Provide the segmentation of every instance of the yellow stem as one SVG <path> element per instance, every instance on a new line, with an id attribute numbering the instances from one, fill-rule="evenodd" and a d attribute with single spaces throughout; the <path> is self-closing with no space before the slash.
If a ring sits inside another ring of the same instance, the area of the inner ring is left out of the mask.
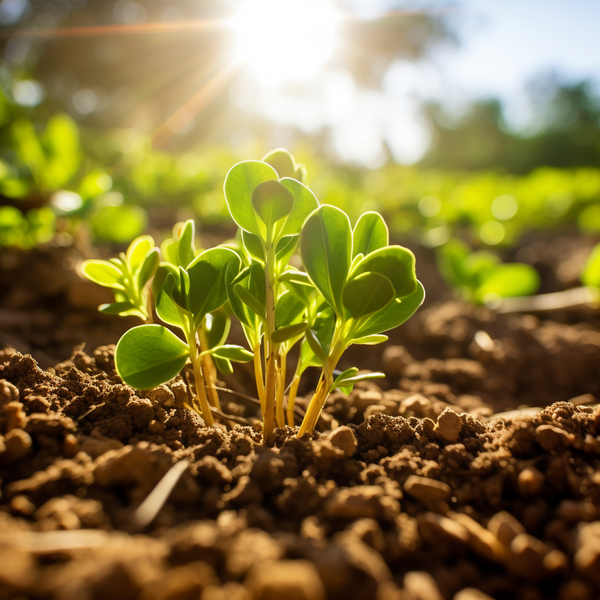
<path id="1" fill-rule="evenodd" d="M 266 387 L 265 410 L 264 418 L 263 441 L 265 445 L 270 444 L 274 429 L 275 394 L 275 353 L 270 353 L 267 359 Z"/>
<path id="2" fill-rule="evenodd" d="M 207 398 L 205 388 L 204 378 L 203 376 L 194 333 L 190 335 L 186 336 L 188 339 L 188 345 L 190 349 L 190 359 L 193 365 L 196 387 L 196 392 L 200 406 L 202 411 L 202 415 L 207 426 L 214 426 L 214 421 Z"/>
<path id="3" fill-rule="evenodd" d="M 294 411 L 295 401 L 300 381 L 300 376 L 296 373 L 292 381 L 288 398 L 287 409 L 287 413 L 288 425 L 293 428 L 295 426 Z"/>
<path id="4" fill-rule="evenodd" d="M 264 384 L 262 365 L 261 358 L 260 343 L 253 348 L 254 356 L 253 360 L 254 366 L 255 377 L 257 389 L 258 394 L 261 406 L 261 411 L 263 415 L 263 419 L 264 421 L 266 400 L 265 397 L 265 382 Z"/>
<path id="5" fill-rule="evenodd" d="M 276 408 L 276 412 L 277 426 L 281 428 L 285 426 L 285 416 L 283 403 L 285 387 L 286 363 L 285 356 L 279 355 L 276 368 L 277 387 L 276 402 L 275 400 Z"/>

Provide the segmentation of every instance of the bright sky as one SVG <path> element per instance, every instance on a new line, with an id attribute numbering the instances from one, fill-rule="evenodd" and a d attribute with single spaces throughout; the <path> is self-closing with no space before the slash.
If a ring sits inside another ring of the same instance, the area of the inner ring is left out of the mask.
<path id="1" fill-rule="evenodd" d="M 450 19 L 459 39 L 459 45 L 444 44 L 433 50 L 430 59 L 418 63 L 398 62 L 391 66 L 385 78 L 382 93 L 360 88 L 349 73 L 326 71 L 301 93 L 287 94 L 283 89 L 256 87 L 253 93 L 246 90 L 238 100 L 239 105 L 258 110 L 282 125 L 293 125 L 308 133 L 316 133 L 325 127 L 329 129 L 333 154 L 341 160 L 375 168 L 384 161 L 386 144 L 398 162 L 409 163 L 419 160 L 429 144 L 429 134 L 420 118 L 418 108 L 420 99 L 438 99 L 459 111 L 470 98 L 498 97 L 506 102 L 508 121 L 517 126 L 526 124 L 528 116 L 523 90 L 525 84 L 541 74 L 557 73 L 561 81 L 570 82 L 592 79 L 600 95 L 600 0 L 457 0 Z M 384 0 L 348 0 L 358 13 L 368 18 L 389 9 L 391 2 Z M 412 0 L 395 7 L 400 8 L 440 7 L 440 2 L 420 2 Z"/>

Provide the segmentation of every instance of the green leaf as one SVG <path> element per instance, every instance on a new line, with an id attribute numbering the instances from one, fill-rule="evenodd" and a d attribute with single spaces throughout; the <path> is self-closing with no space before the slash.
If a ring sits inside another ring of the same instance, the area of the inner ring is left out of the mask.
<path id="1" fill-rule="evenodd" d="M 182 318 L 173 297 L 173 291 L 178 285 L 178 277 L 173 273 L 169 273 L 156 299 L 156 310 L 157 314 L 162 321 L 168 324 L 183 328 L 184 327 Z"/>
<path id="2" fill-rule="evenodd" d="M 260 218 L 266 229 L 259 224 L 261 231 L 261 238 L 264 240 L 273 240 L 273 230 L 276 223 L 289 215 L 292 210 L 294 203 L 294 198 L 290 191 L 278 181 L 271 180 L 259 184 L 254 190 L 252 194 L 252 205 L 257 214 Z"/>
<path id="3" fill-rule="evenodd" d="M 290 177 L 294 177 L 296 169 L 296 165 L 292 155 L 287 150 L 280 148 L 270 152 L 263 157 L 261 161 L 270 164 L 277 172 L 279 178 Z"/>
<path id="4" fill-rule="evenodd" d="M 187 268 L 194 259 L 195 257 L 195 225 L 194 220 L 190 219 L 185 222 L 178 241 L 178 253 L 179 265 Z"/>
<path id="5" fill-rule="evenodd" d="M 306 303 L 297 297 L 290 291 L 284 291 L 277 299 L 275 310 L 276 316 L 276 327 L 278 328 L 293 324 L 301 321 L 303 316 L 306 311 Z"/>
<path id="6" fill-rule="evenodd" d="M 152 237 L 148 235 L 140 236 L 133 240 L 129 246 L 126 253 L 126 262 L 132 274 L 134 273 L 148 254 L 154 245 L 154 241 Z"/>
<path id="7" fill-rule="evenodd" d="M 477 289 L 476 296 L 476 300 L 482 303 L 495 299 L 504 297 L 525 296 L 533 294 L 539 286 L 540 280 L 538 273 L 532 266 L 520 263 L 499 264 L 481 286 Z"/>
<path id="8" fill-rule="evenodd" d="M 178 251 L 178 242 L 172 238 L 167 238 L 161 243 L 160 250 L 165 263 L 169 264 L 176 268 L 180 266 L 179 262 Z"/>
<path id="9" fill-rule="evenodd" d="M 229 375 L 233 374 L 233 368 L 229 360 L 223 359 L 217 356 L 213 356 L 213 361 L 219 372 L 225 375 Z"/>
<path id="10" fill-rule="evenodd" d="M 357 345 L 374 345 L 386 342 L 389 338 L 388 336 L 379 334 L 373 334 L 373 335 L 352 339 L 352 344 Z"/>
<path id="11" fill-rule="evenodd" d="M 124 291 L 123 280 L 123 275 L 120 269 L 109 262 L 101 260 L 87 260 L 82 263 L 81 269 L 83 273 L 89 280 L 102 286 Z"/>
<path id="12" fill-rule="evenodd" d="M 98 210 L 90 219 L 90 225 L 95 236 L 100 239 L 116 243 L 122 243 L 129 242 L 141 234 L 147 226 L 148 216 L 145 210 L 138 206 L 124 204 L 119 206 L 102 206 Z"/>
<path id="13" fill-rule="evenodd" d="M 250 266 L 243 269 L 228 288 L 229 300 L 234 313 L 245 327 L 256 330 L 258 325 L 256 313 L 250 309 L 241 299 L 235 289 L 238 284 L 250 293 L 256 300 L 259 306 L 262 306 L 260 316 L 263 321 L 266 317 L 266 288 L 264 266 L 254 261 Z"/>
<path id="14" fill-rule="evenodd" d="M 287 265 L 297 246 L 299 239 L 299 235 L 294 236 L 286 237 L 281 239 L 278 244 L 275 257 L 276 263 L 280 264 L 280 269 Z"/>
<path id="15" fill-rule="evenodd" d="M 484 250 L 481 250 L 470 254 L 462 263 L 462 273 L 465 284 L 473 290 L 486 282 L 486 281 L 499 265 L 500 261 L 499 257 L 492 253 Z"/>
<path id="16" fill-rule="evenodd" d="M 240 284 L 234 284 L 234 292 L 243 303 L 258 317 L 264 322 L 266 319 L 266 307 L 247 289 Z"/>
<path id="17" fill-rule="evenodd" d="M 144 258 L 137 277 L 138 289 L 143 289 L 146 284 L 155 273 L 159 265 L 160 255 L 158 248 L 152 248 L 147 254 L 145 258 Z"/>
<path id="18" fill-rule="evenodd" d="M 194 316 L 197 327 L 205 315 L 218 309 L 227 301 L 227 294 L 228 280 L 233 280 L 238 273 L 241 262 L 239 256 L 229 248 L 215 247 L 201 253 L 189 266 L 187 270 L 190 280 L 189 303 L 189 310 Z"/>
<path id="19" fill-rule="evenodd" d="M 348 217 L 341 209 L 328 205 L 322 205 L 310 214 L 304 225 L 301 233 L 300 248 L 303 264 L 310 279 L 326 300 L 335 310 L 339 316 L 343 315 L 342 295 L 351 261 L 352 234 Z"/>
<path id="20" fill-rule="evenodd" d="M 586 262 L 581 275 L 581 280 L 584 285 L 597 288 L 600 288 L 600 242 L 592 250 Z"/>
<path id="21" fill-rule="evenodd" d="M 232 218 L 241 229 L 260 236 L 261 232 L 252 202 L 252 195 L 256 187 L 263 182 L 279 179 L 275 169 L 266 163 L 258 161 L 244 161 L 233 166 L 227 174 L 224 185 L 224 190 L 227 206 Z"/>
<path id="22" fill-rule="evenodd" d="M 241 236 L 243 245 L 248 255 L 253 259 L 259 261 L 263 264 L 265 263 L 264 250 L 259 236 L 249 233 L 246 231 L 242 230 Z"/>
<path id="23" fill-rule="evenodd" d="M 189 353 L 189 347 L 166 328 L 159 325 L 142 325 L 133 328 L 126 332 L 117 344 L 115 355 L 115 363 L 118 373 L 125 382 L 135 388 L 140 390 L 151 389 L 174 378 L 181 371 L 187 360 Z"/>
<path id="24" fill-rule="evenodd" d="M 367 272 L 359 275 L 348 282 L 344 288 L 343 297 L 344 306 L 347 308 L 353 318 L 356 319 L 375 313 L 381 310 L 391 302 L 395 297 L 395 291 L 389 279 L 383 275 L 375 272 Z"/>
<path id="25" fill-rule="evenodd" d="M 355 226 L 353 232 L 353 244 L 352 255 L 353 259 L 359 254 L 367 255 L 375 250 L 388 246 L 389 240 L 389 233 L 388 228 L 383 218 L 379 213 L 373 212 L 366 212 L 360 217 Z"/>
<path id="26" fill-rule="evenodd" d="M 327 361 L 327 357 L 326 353 L 321 344 L 314 331 L 309 328 L 308 327 L 305 331 L 306 340 L 312 351 L 321 364 L 324 365 Z"/>
<path id="27" fill-rule="evenodd" d="M 445 281 L 453 288 L 457 288 L 461 286 L 470 286 L 471 282 L 465 279 L 462 266 L 465 259 L 467 258 L 471 251 L 467 245 L 461 241 L 456 239 L 451 239 L 443 245 L 439 247 L 436 253 L 436 261 L 438 270 Z"/>
<path id="28" fill-rule="evenodd" d="M 295 179 L 285 178 L 279 182 L 290 191 L 294 198 L 293 208 L 286 221 L 281 236 L 288 236 L 300 234 L 303 225 L 307 217 L 319 206 L 319 202 L 313 192 L 307 187 Z"/>
<path id="29" fill-rule="evenodd" d="M 114 315 L 118 315 L 125 312 L 137 309 L 136 305 L 129 301 L 122 301 L 120 302 L 111 303 L 107 304 L 103 304 L 98 307 L 98 310 L 104 314 Z"/>
<path id="30" fill-rule="evenodd" d="M 412 294 L 416 289 L 415 257 L 411 251 L 401 246 L 388 246 L 374 251 L 364 257 L 356 266 L 352 274 L 353 279 L 359 275 L 366 272 L 373 272 L 378 273 L 384 276 L 390 281 L 394 288 L 396 297 L 401 298 Z"/>
<path id="31" fill-rule="evenodd" d="M 307 323 L 298 323 L 287 326 L 281 327 L 272 333 L 271 338 L 272 342 L 276 344 L 281 344 L 293 338 L 298 336 L 304 332 L 307 326 Z"/>
<path id="32" fill-rule="evenodd" d="M 175 266 L 170 263 L 166 262 L 160 262 L 159 265 L 152 281 L 152 285 L 151 287 L 154 298 L 157 299 L 161 289 L 169 273 L 173 273 L 178 278 L 178 270 Z"/>
<path id="33" fill-rule="evenodd" d="M 335 381 L 331 388 L 332 392 L 337 386 L 343 393 L 347 394 L 351 392 L 354 385 L 359 382 L 371 379 L 384 378 L 385 374 L 380 372 L 366 373 L 359 375 L 350 375 L 351 370 L 358 374 L 358 369 L 351 368 L 341 374 Z"/>
<path id="34" fill-rule="evenodd" d="M 424 300 L 425 295 L 425 291 L 421 283 L 417 280 L 417 288 L 414 293 L 399 300 L 395 299 L 381 311 L 366 318 L 358 329 L 355 334 L 357 338 L 369 336 L 375 334 L 379 334 L 397 327 L 403 323 L 415 313 Z"/>
<path id="35" fill-rule="evenodd" d="M 336 388 L 347 379 L 354 377 L 359 371 L 359 369 L 355 367 L 350 367 L 352 368 L 347 369 L 337 376 L 332 385 L 329 391 L 333 391 Z"/>
<path id="36" fill-rule="evenodd" d="M 237 345 L 222 345 L 210 350 L 210 352 L 213 356 L 230 361 L 237 362 L 248 362 L 254 358 L 253 353 L 242 347 Z"/>
<path id="37" fill-rule="evenodd" d="M 220 309 L 207 315 L 204 325 L 206 332 L 206 338 L 208 346 L 208 349 L 210 349 L 223 344 L 227 337 L 231 326 L 231 320 L 225 309 Z"/>

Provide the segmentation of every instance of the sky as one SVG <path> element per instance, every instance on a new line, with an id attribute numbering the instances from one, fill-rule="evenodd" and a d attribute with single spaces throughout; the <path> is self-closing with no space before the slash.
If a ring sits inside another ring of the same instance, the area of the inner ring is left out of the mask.
<path id="1" fill-rule="evenodd" d="M 600 0 L 456 0 L 448 17 L 459 44 L 445 43 L 432 49 L 429 57 L 418 62 L 396 61 L 384 78 L 382 91 L 361 89 L 347 72 L 325 71 L 308 91 L 292 96 L 275 88 L 257 87 L 252 99 L 245 92 L 243 102 L 283 125 L 293 125 L 310 134 L 325 128 L 329 129 L 332 154 L 343 161 L 376 168 L 386 160 L 386 144 L 397 162 L 408 164 L 418 161 L 427 150 L 431 138 L 419 111 L 421 100 L 439 100 L 458 113 L 473 99 L 497 97 L 505 103 L 505 117 L 516 128 L 526 126 L 531 117 L 524 93 L 525 85 L 536 77 L 553 73 L 564 83 L 573 83 L 586 79 L 592 80 L 600 95 Z M 366 17 L 372 17 L 388 8 L 387 0 L 352 0 L 355 10 Z M 426 6 L 440 7 L 430 2 Z M 416 5 L 405 3 L 408 8 Z"/>

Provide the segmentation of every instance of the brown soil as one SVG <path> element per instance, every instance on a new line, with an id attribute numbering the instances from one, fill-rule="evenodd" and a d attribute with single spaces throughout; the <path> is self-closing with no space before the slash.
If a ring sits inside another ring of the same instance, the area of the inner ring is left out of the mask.
<path id="1" fill-rule="evenodd" d="M 329 400 L 316 435 L 298 440 L 290 429 L 278 430 L 275 448 L 263 448 L 255 403 L 222 393 L 223 410 L 245 426 L 205 428 L 202 419 L 181 407 L 188 394 L 182 378 L 143 395 L 122 384 L 114 371 L 112 343 L 130 323 L 96 314 L 97 288 L 85 290 L 75 273 L 64 270 L 65 252 L 2 256 L 1 283 L 9 292 L 0 304 L 0 346 L 18 348 L 0 351 L 0 600 L 10 599 L 303 600 L 486 600 L 594 600 L 600 597 L 600 414 L 600 329 L 595 315 L 568 312 L 543 319 L 527 315 L 500 315 L 453 301 L 428 305 L 380 347 L 348 353 L 347 364 L 385 371 L 386 379 L 358 385 L 348 398 L 336 392 Z M 241 368 L 225 386 L 252 395 L 250 376 Z M 68 361 L 73 345 L 86 341 L 90 352 L 76 349 Z M 47 288 L 37 282 L 43 276 L 55 286 Z M 18 272 L 23 285 L 13 285 Z"/>

